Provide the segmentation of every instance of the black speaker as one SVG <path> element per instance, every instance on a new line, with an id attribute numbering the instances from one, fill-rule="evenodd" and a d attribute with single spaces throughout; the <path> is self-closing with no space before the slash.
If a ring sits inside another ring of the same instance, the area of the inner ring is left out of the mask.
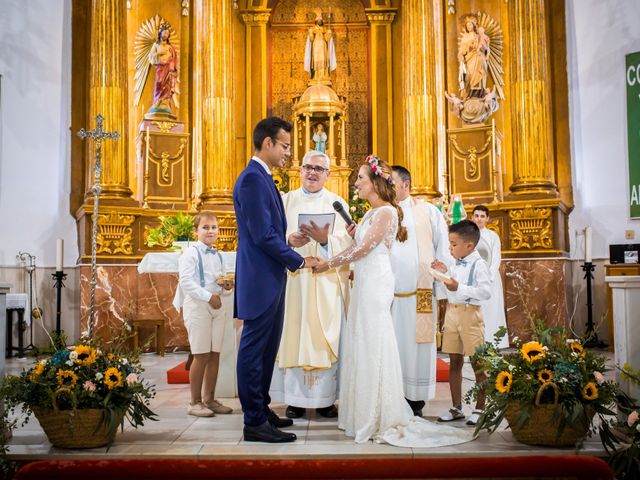
<path id="1" fill-rule="evenodd" d="M 625 263 L 625 252 L 636 252 L 636 257 L 640 249 L 640 244 L 613 244 L 609 246 L 610 254 L 610 264 L 620 264 Z"/>

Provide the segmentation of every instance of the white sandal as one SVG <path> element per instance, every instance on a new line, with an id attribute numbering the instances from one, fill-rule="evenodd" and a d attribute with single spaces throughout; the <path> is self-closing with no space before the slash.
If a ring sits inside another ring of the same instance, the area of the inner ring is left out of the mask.
<path id="1" fill-rule="evenodd" d="M 447 413 L 438 417 L 438 421 L 443 422 L 449 422 L 457 420 L 464 419 L 465 416 L 462 410 L 452 406 Z"/>
<path id="2" fill-rule="evenodd" d="M 480 416 L 484 413 L 483 410 L 481 410 L 475 409 L 470 416 L 466 422 L 467 425 L 474 426 L 476 425 L 478 421 Z"/>

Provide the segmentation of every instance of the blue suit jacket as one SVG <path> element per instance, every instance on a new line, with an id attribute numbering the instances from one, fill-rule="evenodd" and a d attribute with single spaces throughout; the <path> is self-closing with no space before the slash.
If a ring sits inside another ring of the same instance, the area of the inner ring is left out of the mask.
<path id="1" fill-rule="evenodd" d="M 285 236 L 287 226 L 283 203 L 271 177 L 258 162 L 251 160 L 236 181 L 233 192 L 233 198 L 238 230 L 238 245 L 236 261 L 234 308 L 234 316 L 239 319 L 250 320 L 257 318 L 267 310 L 282 293 L 286 285 L 285 267 L 294 272 L 300 267 L 304 259 L 287 244 Z"/>

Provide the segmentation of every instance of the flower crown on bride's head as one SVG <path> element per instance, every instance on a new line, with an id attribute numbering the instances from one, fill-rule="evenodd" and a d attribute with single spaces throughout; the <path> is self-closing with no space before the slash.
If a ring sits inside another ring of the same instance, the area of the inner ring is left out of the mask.
<path id="1" fill-rule="evenodd" d="M 394 185 L 394 182 L 390 174 L 384 173 L 382 169 L 379 165 L 379 158 L 374 155 L 370 155 L 366 157 L 366 161 L 371 168 L 374 174 L 379 176 L 386 180 L 390 185 Z"/>

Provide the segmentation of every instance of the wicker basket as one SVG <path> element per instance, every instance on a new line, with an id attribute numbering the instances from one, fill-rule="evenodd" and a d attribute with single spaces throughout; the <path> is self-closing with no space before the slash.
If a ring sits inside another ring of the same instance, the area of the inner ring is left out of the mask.
<path id="1" fill-rule="evenodd" d="M 531 416 L 522 426 L 518 428 L 518 422 L 521 410 L 520 404 L 515 401 L 508 404 L 505 415 L 515 438 L 520 442 L 524 444 L 560 447 L 566 447 L 573 446 L 587 434 L 594 413 L 591 413 L 589 422 L 585 424 L 578 422 L 571 424 L 567 424 L 560 435 L 558 435 L 558 421 L 554 417 L 554 412 L 558 407 L 559 391 L 557 385 L 553 382 L 545 382 L 539 389 L 536 395 L 535 404 L 529 408 Z M 554 390 L 554 404 L 541 404 L 540 400 L 543 392 L 550 387 Z"/>
<path id="2" fill-rule="evenodd" d="M 117 415 L 115 426 L 111 432 L 107 423 L 103 421 L 104 410 L 98 409 L 58 410 L 45 410 L 37 408 L 32 408 L 34 413 L 50 442 L 56 447 L 80 449 L 85 448 L 95 448 L 111 444 L 117 430 L 117 426 L 121 424 L 124 415 Z"/>

